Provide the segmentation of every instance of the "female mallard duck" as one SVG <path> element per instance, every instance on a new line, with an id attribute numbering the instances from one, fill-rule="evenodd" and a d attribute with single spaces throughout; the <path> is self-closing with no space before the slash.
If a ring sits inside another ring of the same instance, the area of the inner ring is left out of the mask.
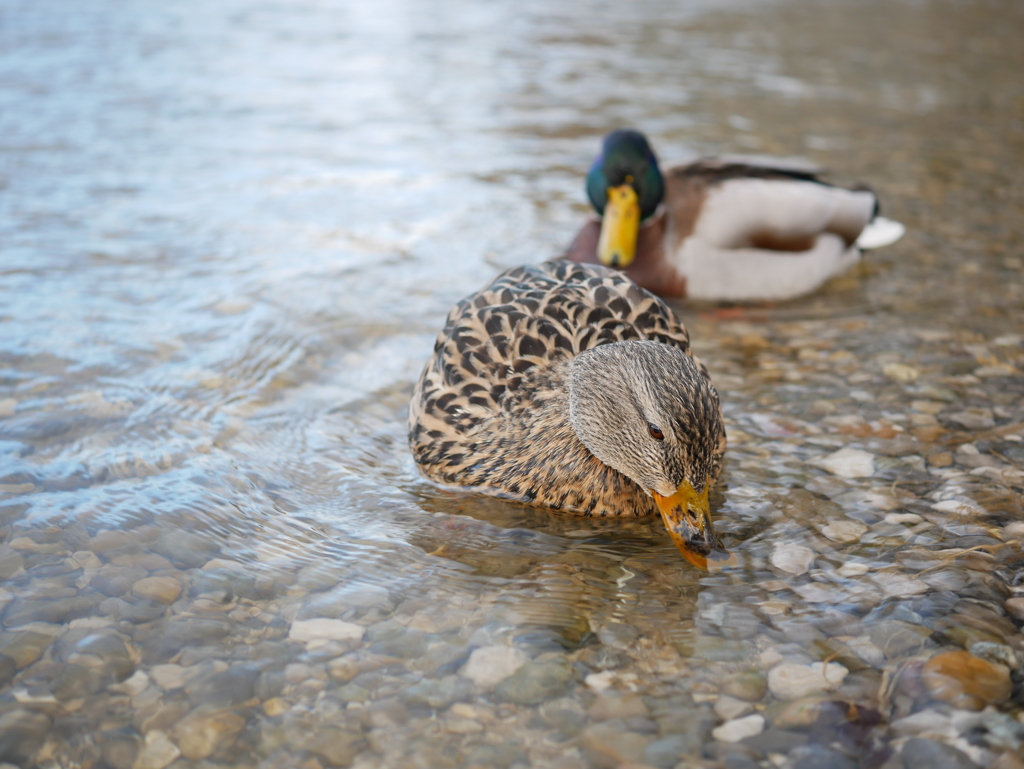
<path id="1" fill-rule="evenodd" d="M 488 494 L 588 516 L 643 516 L 659 512 L 681 552 L 696 566 L 727 558 L 710 519 L 708 494 L 718 475 L 726 441 L 718 397 L 705 367 L 691 355 L 686 328 L 660 299 L 645 291 L 621 273 L 599 266 L 555 260 L 538 265 L 514 268 L 498 276 L 490 285 L 459 302 L 451 311 L 412 396 L 408 425 L 410 446 L 419 468 L 431 479 Z"/>
<path id="2" fill-rule="evenodd" d="M 810 292 L 856 263 L 862 249 L 875 248 L 897 241 L 904 231 L 902 224 L 877 217 L 878 201 L 872 191 L 843 189 L 821 182 L 812 171 L 719 160 L 706 160 L 662 170 L 645 137 L 637 131 L 621 130 L 609 134 L 587 178 L 587 196 L 600 218 L 586 223 L 565 256 L 572 260 L 622 268 L 637 284 L 664 296 L 712 300 L 784 300 Z"/>

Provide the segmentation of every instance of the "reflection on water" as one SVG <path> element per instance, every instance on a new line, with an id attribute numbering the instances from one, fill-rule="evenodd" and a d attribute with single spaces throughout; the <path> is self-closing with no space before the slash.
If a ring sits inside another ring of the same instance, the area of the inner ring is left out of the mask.
<path id="1" fill-rule="evenodd" d="M 0 13 L 0 534 L 0 759 L 22 767 L 380 767 L 849 766 L 986 765 L 1019 749 L 1024 597 L 1018 597 L 1024 451 L 1024 271 L 1018 159 L 1024 155 L 1020 8 L 938 1 L 845 5 L 825 0 L 720 4 L 214 3 L 61 5 L 13 0 Z M 505 267 L 558 253 L 586 214 L 581 180 L 602 131 L 626 123 L 647 130 L 665 159 L 718 151 L 808 155 L 846 180 L 869 180 L 909 236 L 810 299 L 773 308 L 681 308 L 721 391 L 731 436 L 726 472 L 713 504 L 740 569 L 707 577 L 683 564 L 657 521 L 587 521 L 435 488 L 417 476 L 403 436 L 405 402 L 448 306 Z"/>

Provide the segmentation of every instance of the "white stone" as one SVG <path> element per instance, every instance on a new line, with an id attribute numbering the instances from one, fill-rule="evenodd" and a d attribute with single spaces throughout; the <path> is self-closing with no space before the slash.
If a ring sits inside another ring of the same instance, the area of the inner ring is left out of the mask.
<path id="1" fill-rule="evenodd" d="M 814 552 L 806 547 L 792 543 L 781 543 L 777 542 L 770 557 L 770 562 L 772 566 L 788 574 L 798 576 L 807 572 L 814 557 Z"/>
<path id="2" fill-rule="evenodd" d="M 868 572 L 871 568 L 868 564 L 859 562 L 849 562 L 841 566 L 837 571 L 838 575 L 845 578 L 850 578 L 862 575 Z"/>
<path id="3" fill-rule="evenodd" d="M 985 510 L 971 500 L 965 499 L 951 499 L 938 502 L 932 505 L 931 508 L 939 512 L 950 514 L 954 514 L 963 517 L 981 516 L 986 514 Z"/>
<path id="4" fill-rule="evenodd" d="M 321 618 L 306 620 L 297 620 L 292 623 L 288 638 L 290 640 L 304 643 L 316 641 L 342 640 L 362 640 L 365 630 L 362 626 L 335 619 Z"/>
<path id="5" fill-rule="evenodd" d="M 858 541 L 863 534 L 867 532 L 868 527 L 862 523 L 856 521 L 846 520 L 837 520 L 829 523 L 821 528 L 821 533 L 830 540 L 842 543 L 853 543 Z"/>
<path id="6" fill-rule="evenodd" d="M 915 525 L 924 521 L 923 517 L 917 514 L 911 513 L 887 513 L 884 519 L 884 522 L 891 525 Z"/>
<path id="7" fill-rule="evenodd" d="M 875 473 L 874 457 L 871 453 L 861 450 L 848 447 L 838 450 L 814 463 L 836 476 L 849 479 L 868 477 Z"/>
<path id="8" fill-rule="evenodd" d="M 520 650 L 513 647 L 497 645 L 475 649 L 460 672 L 482 689 L 490 689 L 513 674 L 529 660 Z"/>
<path id="9" fill-rule="evenodd" d="M 5 398 L 0 400 L 0 417 L 5 417 L 14 416 L 18 402 L 15 398 Z"/>
<path id="10" fill-rule="evenodd" d="M 763 731 L 765 723 L 764 717 L 758 713 L 744 717 L 728 721 L 712 730 L 712 735 L 716 740 L 733 743 L 738 742 L 746 738 L 756 736 Z"/>
<path id="11" fill-rule="evenodd" d="M 146 689 L 149 684 L 150 680 L 146 673 L 141 670 L 136 670 L 132 676 L 121 682 L 108 687 L 110 691 L 117 693 L 126 694 L 132 697 L 136 696 Z"/>
<path id="12" fill-rule="evenodd" d="M 883 589 L 887 596 L 906 596 L 922 594 L 928 591 L 928 587 L 926 583 L 903 574 L 882 572 L 872 576 L 873 581 Z"/>
<path id="13" fill-rule="evenodd" d="M 715 713 L 725 721 L 729 721 L 741 718 L 753 712 L 753 704 L 727 695 L 723 695 L 718 698 L 715 703 L 714 708 Z"/>
<path id="14" fill-rule="evenodd" d="M 884 667 L 886 658 L 881 649 L 873 643 L 867 635 L 863 635 L 846 640 L 846 644 L 860 659 L 872 666 L 878 668 Z"/>
<path id="15" fill-rule="evenodd" d="M 166 691 L 182 688 L 186 684 L 185 668 L 176 664 L 162 664 L 154 666 L 150 670 L 150 675 L 155 683 L 160 687 Z"/>
<path id="16" fill-rule="evenodd" d="M 783 663 L 775 666 L 768 672 L 768 685 L 772 694 L 781 700 L 793 700 L 802 698 L 818 692 L 834 690 L 841 684 L 850 671 L 839 663 L 826 663 L 817 662 L 810 665 L 805 665 L 794 663 Z"/>
<path id="17" fill-rule="evenodd" d="M 145 742 L 131 769 L 163 769 L 176 760 L 182 754 L 177 746 L 169 739 L 164 731 L 158 730 L 150 730 L 145 737 Z"/>

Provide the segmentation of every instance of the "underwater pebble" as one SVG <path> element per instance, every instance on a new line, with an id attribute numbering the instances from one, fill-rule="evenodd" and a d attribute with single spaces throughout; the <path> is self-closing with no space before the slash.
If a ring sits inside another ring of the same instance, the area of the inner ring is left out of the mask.
<path id="1" fill-rule="evenodd" d="M 495 694 L 500 700 L 522 705 L 536 705 L 546 700 L 560 696 L 564 693 L 573 674 L 573 669 L 563 657 L 553 660 L 528 662 L 496 687 Z"/>
<path id="2" fill-rule="evenodd" d="M 770 558 L 771 565 L 783 572 L 796 576 L 802 575 L 808 571 L 810 565 L 814 558 L 814 552 L 806 547 L 790 543 L 776 543 Z"/>
<path id="3" fill-rule="evenodd" d="M 1009 672 L 1004 666 L 990 663 L 964 651 L 952 651 L 937 655 L 925 663 L 921 676 L 925 687 L 934 698 L 967 710 L 981 710 L 986 704 L 1001 703 L 1008 699 L 1012 690 Z"/>
<path id="4" fill-rule="evenodd" d="M 915 737 L 905 741 L 900 754 L 904 764 L 909 769 L 913 769 L 917 767 L 927 767 L 931 769 L 976 769 L 977 764 L 961 751 L 953 747 L 925 737 Z"/>
<path id="5" fill-rule="evenodd" d="M 471 680 L 482 689 L 490 689 L 513 674 L 527 662 L 528 658 L 519 650 L 513 647 L 505 646 L 492 646 L 476 649 L 471 653 L 469 659 L 460 673 Z"/>
<path id="6" fill-rule="evenodd" d="M 917 380 L 920 372 L 914 367 L 905 364 L 897 363 L 888 363 L 883 366 L 883 373 L 890 378 L 901 383 L 910 383 Z"/>
<path id="7" fill-rule="evenodd" d="M 132 593 L 137 596 L 165 604 L 171 604 L 178 598 L 182 591 L 181 583 L 171 577 L 161 576 L 156 576 L 140 580 L 132 586 Z"/>
<path id="8" fill-rule="evenodd" d="M 868 527 L 861 523 L 854 521 L 844 521 L 834 521 L 826 525 L 821 528 L 821 533 L 830 540 L 845 544 L 859 541 L 860 537 L 868 531 Z"/>
<path id="9" fill-rule="evenodd" d="M 336 619 L 317 618 L 306 620 L 297 620 L 292 623 L 289 631 L 288 640 L 304 643 L 333 640 L 339 641 L 350 640 L 361 640 L 365 632 L 362 626 Z"/>
<path id="10" fill-rule="evenodd" d="M 726 695 L 720 697 L 716 700 L 713 708 L 715 713 L 725 721 L 728 721 L 746 716 L 752 712 L 753 708 L 752 703 Z"/>
<path id="11" fill-rule="evenodd" d="M 836 476 L 849 479 L 868 477 L 875 473 L 874 455 L 865 451 L 847 447 L 832 453 L 814 463 Z"/>
<path id="12" fill-rule="evenodd" d="M 170 740 L 165 732 L 161 730 L 153 729 L 146 734 L 144 745 L 133 765 L 132 769 L 163 769 L 176 760 L 181 754 L 179 748 Z"/>
<path id="13" fill-rule="evenodd" d="M 720 690 L 726 695 L 750 702 L 758 702 L 763 698 L 767 690 L 767 680 L 764 674 L 755 670 L 734 674 L 725 679 Z"/>
<path id="14" fill-rule="evenodd" d="M 780 700 L 793 700 L 803 698 L 817 692 L 830 691 L 840 686 L 850 671 L 839 663 L 826 663 L 816 662 L 809 665 L 803 665 L 795 663 L 783 663 L 775 666 L 768 672 L 768 686 L 772 694 Z"/>
<path id="15" fill-rule="evenodd" d="M 182 755 L 191 760 L 201 760 L 206 758 L 216 750 L 233 744 L 245 724 L 245 719 L 238 715 L 229 711 L 206 713 L 199 711 L 194 711 L 177 723 L 172 731 L 172 735 L 181 751 Z"/>
<path id="16" fill-rule="evenodd" d="M 728 721 L 712 730 L 712 736 L 717 740 L 725 742 L 735 742 L 758 735 L 764 730 L 765 720 L 761 714 L 755 714 Z"/>

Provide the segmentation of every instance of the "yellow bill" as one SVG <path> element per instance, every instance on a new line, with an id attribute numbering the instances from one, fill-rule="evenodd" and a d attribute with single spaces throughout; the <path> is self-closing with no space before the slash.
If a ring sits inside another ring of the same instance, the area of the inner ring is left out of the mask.
<path id="1" fill-rule="evenodd" d="M 678 549 L 690 563 L 702 569 L 716 569 L 735 564 L 737 560 L 723 546 L 714 529 L 710 516 L 708 496 L 710 484 L 705 484 L 703 491 L 697 492 L 689 482 L 684 481 L 673 495 L 667 497 L 652 493 L 664 522 Z"/>
<path id="2" fill-rule="evenodd" d="M 606 266 L 622 268 L 628 267 L 634 261 L 640 221 L 640 209 L 637 193 L 628 183 L 617 187 L 610 187 L 607 191 L 608 199 L 605 207 L 597 251 L 598 260 Z"/>

